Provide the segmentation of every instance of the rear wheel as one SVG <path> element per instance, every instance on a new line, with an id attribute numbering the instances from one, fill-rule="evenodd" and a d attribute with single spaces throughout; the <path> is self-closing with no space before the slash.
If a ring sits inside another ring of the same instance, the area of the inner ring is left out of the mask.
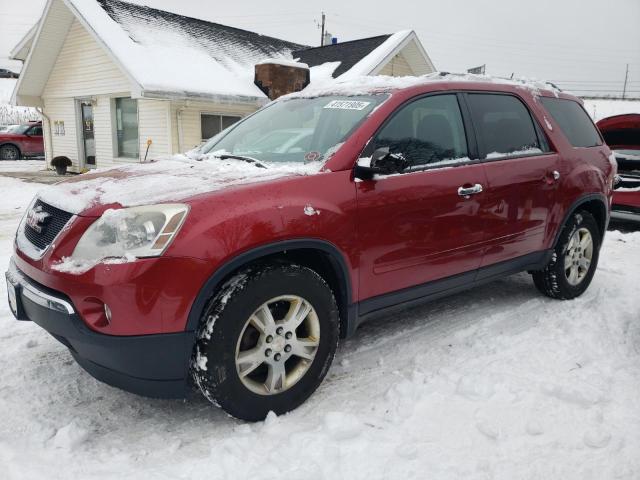
<path id="1" fill-rule="evenodd" d="M 192 364 L 192 375 L 196 383 L 207 398 L 235 417 L 251 421 L 263 420 L 269 411 L 279 414 L 292 410 L 305 401 L 321 383 L 329 368 L 337 347 L 339 327 L 337 306 L 331 289 L 317 273 L 305 267 L 285 264 L 248 268 L 228 281 L 210 303 L 203 316 Z"/>
<path id="2" fill-rule="evenodd" d="M 20 157 L 20 152 L 18 148 L 13 145 L 2 145 L 0 148 L 0 160 L 18 160 Z"/>
<path id="3" fill-rule="evenodd" d="M 597 266 L 601 241 L 601 234 L 598 226 L 594 218 L 589 212 L 581 211 L 572 215 L 563 228 L 551 260 L 544 269 L 532 273 L 534 283 L 538 290 L 550 297 L 558 299 L 570 299 L 581 295 L 588 287 L 591 282 Z"/>

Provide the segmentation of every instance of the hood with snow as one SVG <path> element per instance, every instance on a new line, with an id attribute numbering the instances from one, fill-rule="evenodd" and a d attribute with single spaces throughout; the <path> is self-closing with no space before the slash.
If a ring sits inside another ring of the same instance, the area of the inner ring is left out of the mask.
<path id="1" fill-rule="evenodd" d="M 201 157 L 197 160 L 193 157 L 182 155 L 175 156 L 146 163 L 127 165 L 96 170 L 45 188 L 38 193 L 38 197 L 44 202 L 73 214 L 80 214 L 94 207 L 119 205 L 125 207 L 182 201 L 194 196 L 236 186 L 268 181 L 289 176 L 304 175 L 318 173 L 323 165 L 318 162 L 307 164 L 270 164 L 268 168 L 260 168 L 254 164 L 234 159 L 223 159 L 210 155 Z"/>

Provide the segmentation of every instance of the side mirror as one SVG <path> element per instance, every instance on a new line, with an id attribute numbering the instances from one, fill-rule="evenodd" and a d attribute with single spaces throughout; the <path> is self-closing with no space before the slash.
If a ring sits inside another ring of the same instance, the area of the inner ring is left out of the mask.
<path id="1" fill-rule="evenodd" d="M 401 155 L 389 153 L 389 147 L 380 147 L 373 152 L 368 166 L 358 163 L 355 168 L 355 177 L 364 180 L 370 180 L 377 174 L 381 174 L 385 175 L 399 173 L 405 168 L 406 163 L 404 159 Z"/>

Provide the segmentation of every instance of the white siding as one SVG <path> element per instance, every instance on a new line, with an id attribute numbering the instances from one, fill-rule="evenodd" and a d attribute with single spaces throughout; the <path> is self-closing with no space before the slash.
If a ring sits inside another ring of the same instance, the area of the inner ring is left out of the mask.
<path id="1" fill-rule="evenodd" d="M 201 113 L 207 113 L 238 116 L 243 117 L 257 110 L 260 106 L 249 104 L 227 104 L 208 102 L 203 101 L 197 102 L 187 101 L 189 102 L 172 102 L 171 109 L 173 153 L 179 152 L 179 136 L 180 138 L 178 117 L 180 114 L 182 129 L 182 150 L 186 151 L 200 144 L 202 140 L 201 125 Z"/>
<path id="2" fill-rule="evenodd" d="M 411 76 L 415 75 L 415 74 L 410 65 L 405 58 L 401 52 L 394 56 L 378 73 L 378 75 L 399 76 Z"/>
<path id="3" fill-rule="evenodd" d="M 139 145 L 140 158 L 144 159 L 148 139 L 152 141 L 148 155 L 148 159 L 172 153 L 170 147 L 171 140 L 168 122 L 169 116 L 170 102 L 161 100 L 139 99 L 138 104 L 139 136 L 140 147 Z"/>
<path id="4" fill-rule="evenodd" d="M 91 98 L 93 102 L 95 144 L 97 166 L 102 167 L 112 165 L 114 161 L 113 136 L 111 115 L 112 97 L 128 95 L 131 87 L 126 77 L 78 21 L 74 19 L 43 91 L 44 112 L 50 117 L 52 130 L 56 121 L 64 121 L 65 135 L 52 135 L 52 144 L 53 156 L 67 155 L 73 162 L 72 171 L 80 171 L 79 152 L 80 139 L 77 135 L 79 120 L 76 114 L 76 98 Z"/>
<path id="5" fill-rule="evenodd" d="M 111 166 L 114 160 L 113 137 L 111 117 L 111 107 L 112 99 L 108 96 L 98 96 L 93 107 L 94 123 L 94 134 L 96 154 L 96 163 L 98 167 Z"/>
<path id="6" fill-rule="evenodd" d="M 50 117 L 52 132 L 53 132 L 55 121 L 64 121 L 65 135 L 52 135 L 52 148 L 53 156 L 66 156 L 70 158 L 74 164 L 71 170 L 78 171 L 78 147 L 76 133 L 76 116 L 74 99 L 70 98 L 58 98 L 54 99 L 44 99 L 44 112 Z M 49 157 L 46 161 L 50 161 Z"/>
<path id="7" fill-rule="evenodd" d="M 108 56 L 104 50 L 80 24 L 77 20 L 74 20 L 46 84 L 43 94 L 43 98 L 92 96 L 111 93 L 128 92 L 132 89 L 127 78 Z"/>

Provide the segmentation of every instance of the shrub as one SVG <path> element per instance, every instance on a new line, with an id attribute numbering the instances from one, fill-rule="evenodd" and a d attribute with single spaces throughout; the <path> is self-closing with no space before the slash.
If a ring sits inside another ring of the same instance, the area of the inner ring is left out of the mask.
<path id="1" fill-rule="evenodd" d="M 51 164 L 52 167 L 70 167 L 72 164 L 72 162 L 68 157 L 64 156 L 57 156 L 52 159 Z"/>

